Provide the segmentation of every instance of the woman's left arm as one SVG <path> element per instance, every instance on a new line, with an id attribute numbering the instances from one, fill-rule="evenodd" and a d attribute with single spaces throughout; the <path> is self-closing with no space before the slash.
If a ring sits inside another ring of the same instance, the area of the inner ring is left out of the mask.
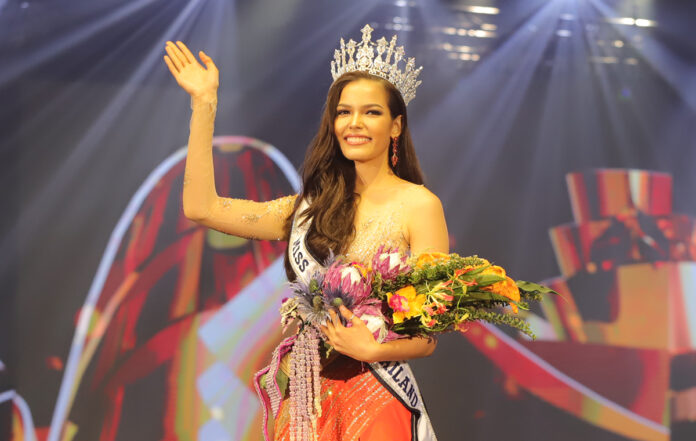
<path id="1" fill-rule="evenodd" d="M 353 324 L 350 328 L 342 326 L 335 313 L 331 312 L 332 318 L 322 330 L 328 338 L 331 345 L 339 352 L 361 361 L 370 362 L 411 359 L 429 356 L 435 349 L 437 343 L 435 338 L 417 337 L 400 339 L 378 344 L 365 324 L 359 318 L 352 316 L 352 312 L 342 306 L 340 312 L 347 319 L 351 320 Z M 423 252 L 449 252 L 449 240 L 445 217 L 441 202 L 435 195 L 423 187 L 420 187 L 414 197 L 410 199 L 406 222 L 412 255 L 417 255 Z"/>

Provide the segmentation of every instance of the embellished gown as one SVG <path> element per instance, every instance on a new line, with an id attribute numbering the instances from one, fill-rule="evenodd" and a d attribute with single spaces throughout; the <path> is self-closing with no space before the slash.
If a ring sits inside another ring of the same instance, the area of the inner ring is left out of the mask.
<path id="1" fill-rule="evenodd" d="M 342 354 L 322 369 L 320 398 L 322 411 L 316 425 L 317 439 L 321 441 L 381 441 L 436 440 L 414 378 L 407 364 L 403 362 L 363 363 Z M 409 249 L 403 219 L 403 202 L 393 202 L 384 207 L 384 211 L 364 220 L 357 213 L 356 235 L 346 254 L 351 260 L 367 265 L 378 248 L 383 245 L 405 252 Z M 276 417 L 274 426 L 275 440 L 289 441 L 291 437 L 290 399 L 284 399 L 281 404 Z M 288 249 L 293 260 L 293 254 L 304 242 L 304 231 L 296 226 L 297 220 L 293 226 Z M 292 265 L 298 277 L 303 275 L 298 273 L 303 266 Z M 296 212 L 301 212 L 302 205 Z"/>

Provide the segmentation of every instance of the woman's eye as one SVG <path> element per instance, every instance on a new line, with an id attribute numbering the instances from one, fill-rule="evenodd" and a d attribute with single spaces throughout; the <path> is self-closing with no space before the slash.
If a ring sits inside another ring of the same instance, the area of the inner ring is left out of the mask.
<path id="1" fill-rule="evenodd" d="M 337 115 L 345 115 L 349 113 L 347 110 L 344 110 L 342 109 L 337 111 Z"/>
<path id="2" fill-rule="evenodd" d="M 381 111 L 377 110 L 372 110 L 368 111 L 368 114 L 379 115 L 383 114 L 382 113 Z"/>

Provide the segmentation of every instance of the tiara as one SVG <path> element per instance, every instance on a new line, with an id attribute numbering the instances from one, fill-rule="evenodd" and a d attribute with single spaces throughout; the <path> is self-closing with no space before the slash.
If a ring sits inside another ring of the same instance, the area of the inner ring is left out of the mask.
<path id="1" fill-rule="evenodd" d="M 361 29 L 362 35 L 362 41 L 358 43 L 351 39 L 346 44 L 342 37 L 340 41 L 340 49 L 335 50 L 334 59 L 331 63 L 331 71 L 333 80 L 348 72 L 363 71 L 380 77 L 392 83 L 400 92 L 406 105 L 415 97 L 416 88 L 422 83 L 417 78 L 423 67 L 415 68 L 415 58 L 406 59 L 406 65 L 403 71 L 398 67 L 398 63 L 404 58 L 404 51 L 403 46 L 395 47 L 397 36 L 393 36 L 390 43 L 383 37 L 375 42 L 371 42 L 372 27 L 367 24 Z M 373 46 L 376 46 L 377 54 L 375 58 Z M 393 54 L 395 61 L 389 63 Z"/>

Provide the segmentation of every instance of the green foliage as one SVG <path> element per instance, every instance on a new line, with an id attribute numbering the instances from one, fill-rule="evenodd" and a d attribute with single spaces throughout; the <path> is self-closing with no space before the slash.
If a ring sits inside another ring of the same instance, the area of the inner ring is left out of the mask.
<path id="1" fill-rule="evenodd" d="M 506 304 L 510 301 L 507 297 L 488 291 L 474 291 L 472 290 L 461 296 L 455 296 L 455 300 L 461 298 L 461 302 L 472 302 L 481 301 L 492 302 L 490 301 L 500 302 Z"/>
<path id="2" fill-rule="evenodd" d="M 498 282 L 504 281 L 505 277 L 493 274 L 481 274 L 476 277 L 475 280 L 478 286 L 482 286 L 480 287 L 491 285 Z"/>
<path id="3" fill-rule="evenodd" d="M 528 323 L 518 317 L 509 314 L 501 313 L 479 309 L 472 309 L 470 318 L 467 320 L 482 320 L 486 322 L 498 325 L 506 325 L 515 328 L 531 337 L 534 340 L 536 337 L 531 330 Z"/>
<path id="4" fill-rule="evenodd" d="M 428 295 L 430 300 L 441 294 L 452 296 L 452 300 L 437 300 L 446 304 L 448 310 L 443 313 L 433 315 L 436 324 L 429 328 L 422 323 L 420 315 L 391 326 L 391 330 L 399 334 L 413 336 L 426 336 L 456 330 L 463 322 L 479 320 L 498 325 L 510 326 L 534 338 L 528 323 L 514 314 L 503 309 L 513 303 L 523 310 L 529 310 L 529 302 L 540 302 L 545 294 L 559 294 L 552 289 L 532 282 L 515 281 L 520 291 L 520 301 L 514 302 L 504 296 L 481 288 L 506 280 L 505 277 L 495 274 L 482 274 L 493 265 L 477 256 L 462 257 L 453 253 L 449 259 L 437 259 L 418 268 L 412 267 L 415 261 L 411 261 L 412 268 L 409 272 L 399 275 L 393 281 L 383 280 L 379 274 L 375 274 L 372 287 L 373 296 L 385 302 L 389 292 L 393 293 L 409 285 L 413 285 L 417 293 Z M 436 289 L 437 285 L 446 282 L 446 286 Z M 387 316 L 391 317 L 392 311 L 388 307 Z M 424 321 L 429 317 L 424 313 Z"/>
<path id="5" fill-rule="evenodd" d="M 518 280 L 514 283 L 516 283 L 520 290 L 525 292 L 534 293 L 532 292 L 543 294 L 550 293 L 554 294 L 559 295 L 557 292 L 548 287 L 531 282 Z"/>
<path id="6" fill-rule="evenodd" d="M 518 280 L 514 283 L 516 283 L 520 291 L 521 298 L 529 301 L 533 301 L 540 302 L 543 298 L 543 294 L 548 294 L 561 295 L 555 291 L 548 287 L 542 285 L 526 281 Z"/>

